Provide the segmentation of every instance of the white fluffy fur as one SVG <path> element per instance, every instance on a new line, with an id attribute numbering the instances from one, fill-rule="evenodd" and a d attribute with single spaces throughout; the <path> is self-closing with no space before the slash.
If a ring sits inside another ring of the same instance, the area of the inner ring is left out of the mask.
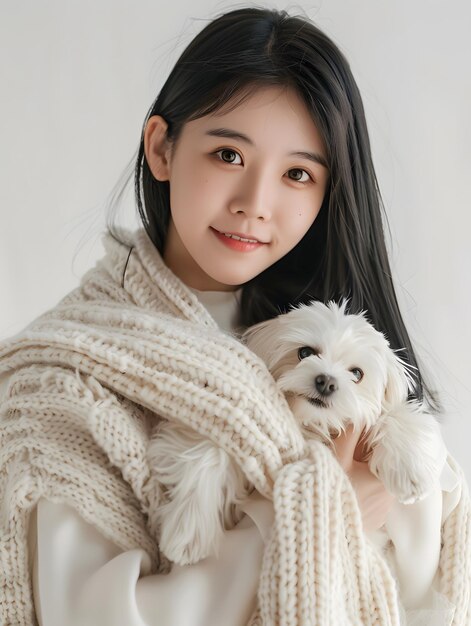
<path id="1" fill-rule="evenodd" d="M 299 306 L 286 314 L 251 327 L 244 335 L 248 346 L 263 359 L 286 395 L 291 408 L 306 436 L 316 436 L 328 444 L 350 424 L 366 432 L 365 441 L 370 453 L 369 468 L 401 503 L 411 503 L 421 500 L 437 486 L 444 456 L 436 453 L 442 449 L 439 424 L 420 402 L 407 400 L 412 381 L 409 368 L 390 347 L 386 338 L 369 323 L 364 314 L 346 314 L 347 300 L 338 305 L 332 301 L 328 305 L 318 302 Z M 316 388 L 314 382 L 318 375 L 326 375 L 334 378 L 338 388 L 329 396 L 323 396 Z M 299 361 L 298 349 L 304 346 L 315 348 L 317 353 Z M 351 369 L 360 368 L 364 375 L 360 382 L 355 382 Z M 328 407 L 314 406 L 308 398 L 323 400 Z"/>
<path id="2" fill-rule="evenodd" d="M 243 335 L 248 347 L 262 358 L 285 395 L 305 437 L 316 437 L 330 446 L 333 438 L 353 422 L 355 428 L 365 429 L 370 469 L 401 503 L 418 502 L 437 487 L 443 459 L 439 425 L 420 403 L 406 400 L 412 381 L 408 367 L 391 349 L 385 337 L 371 325 L 363 314 L 350 315 L 346 313 L 347 300 L 340 304 L 315 302 L 295 308 L 286 314 L 252 327 Z M 160 548 L 169 559 L 182 565 L 195 562 L 217 552 L 220 539 L 225 528 L 231 528 L 236 522 L 233 505 L 242 501 L 252 487 L 232 458 L 211 442 L 177 423 L 163 422 L 159 434 L 151 444 L 152 465 L 167 489 L 166 501 L 160 508 L 161 533 Z M 316 386 L 317 376 L 328 376 L 336 389 L 325 396 Z M 316 354 L 300 359 L 297 350 L 305 346 L 315 349 Z M 352 372 L 356 367 L 362 370 L 363 378 L 358 382 Z M 325 406 L 314 405 L 315 400 L 324 402 Z"/>
<path id="3" fill-rule="evenodd" d="M 235 505 L 242 502 L 248 494 L 250 485 L 233 459 L 222 449 L 189 428 L 174 422 L 162 421 L 157 435 L 149 445 L 148 458 L 160 481 L 167 489 L 164 503 L 159 507 L 158 514 L 161 523 L 160 550 L 172 561 L 182 565 L 194 563 L 212 554 L 218 555 L 221 536 L 225 528 L 231 528 L 239 521 L 236 516 Z"/>

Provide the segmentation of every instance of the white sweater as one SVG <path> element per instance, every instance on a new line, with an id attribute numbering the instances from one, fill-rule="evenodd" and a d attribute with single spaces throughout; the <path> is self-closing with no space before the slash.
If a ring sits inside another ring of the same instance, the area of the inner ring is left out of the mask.
<path id="1" fill-rule="evenodd" d="M 191 566 L 175 566 L 169 575 L 141 576 L 141 563 L 149 558 L 143 550 L 122 551 L 85 520 L 70 506 L 41 498 L 31 519 L 28 539 L 31 553 L 35 555 L 32 564 L 32 576 L 37 616 L 40 626 L 145 626 L 245 626 L 254 609 L 263 549 L 273 520 L 273 504 L 255 491 L 241 508 L 246 514 L 234 529 L 226 531 L 219 559 L 212 557 Z M 436 592 L 433 583 L 421 609 L 410 611 L 403 618 L 405 624 L 417 626 L 447 626 L 453 609 L 444 596 Z M 239 292 L 202 292 L 193 290 L 223 330 L 233 329 Z M 458 479 L 447 462 L 442 474 L 443 514 L 440 507 L 433 507 L 430 515 L 442 515 L 443 523 L 460 497 Z M 419 538 L 430 550 L 438 554 L 440 548 L 433 536 Z M 433 579 L 438 563 L 438 556 L 434 566 L 425 568 L 423 582 Z M 397 505 L 393 514 L 400 525 L 401 507 Z M 431 518 L 430 528 L 435 527 Z"/>

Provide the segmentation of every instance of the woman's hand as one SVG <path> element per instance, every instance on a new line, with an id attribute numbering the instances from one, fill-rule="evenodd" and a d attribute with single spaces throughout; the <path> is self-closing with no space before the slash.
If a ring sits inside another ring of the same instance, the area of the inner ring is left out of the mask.
<path id="1" fill-rule="evenodd" d="M 362 516 L 363 527 L 366 532 L 378 529 L 385 523 L 387 516 L 393 505 L 395 498 L 386 489 L 381 481 L 370 471 L 367 463 L 362 460 L 366 451 L 362 443 L 359 439 L 363 431 L 358 428 L 354 433 L 353 426 L 349 426 L 343 434 L 333 440 L 336 455 L 339 462 L 349 477 L 356 494 L 357 499 Z"/>

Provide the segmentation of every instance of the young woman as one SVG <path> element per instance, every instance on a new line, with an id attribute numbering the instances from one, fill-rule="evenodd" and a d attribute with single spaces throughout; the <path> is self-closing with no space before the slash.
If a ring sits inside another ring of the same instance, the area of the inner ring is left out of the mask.
<path id="1" fill-rule="evenodd" d="M 206 26 L 184 50 L 145 119 L 135 171 L 136 201 L 143 227 L 134 234 L 110 228 L 104 239 L 106 256 L 83 277 L 80 286 L 1 348 L 0 492 L 2 528 L 0 539 L 0 621 L 5 624 L 166 626 L 272 624 L 398 624 L 407 619 L 436 619 L 435 624 L 465 624 L 469 618 L 469 496 L 461 469 L 449 455 L 445 463 L 437 512 L 442 530 L 430 547 L 432 557 L 423 576 L 428 586 L 421 605 L 406 612 L 386 563 L 370 549 L 363 532 L 381 527 L 395 502 L 363 462 L 359 434 L 348 430 L 336 440 L 337 459 L 320 445 L 309 452 L 291 424 L 288 406 L 262 363 L 237 340 L 245 328 L 310 300 L 351 299 L 350 311 L 366 310 L 373 324 L 416 370 L 413 397 L 422 399 L 432 412 L 441 408 L 425 384 L 397 303 L 383 235 L 380 195 L 374 171 L 362 101 L 346 59 L 332 42 L 308 20 L 275 10 L 248 8 L 227 12 Z M 164 494 L 147 451 L 161 418 L 178 420 L 224 447 L 239 463 L 256 489 L 239 508 L 237 524 L 227 529 L 220 553 L 191 566 L 171 566 L 159 552 L 155 511 Z"/>

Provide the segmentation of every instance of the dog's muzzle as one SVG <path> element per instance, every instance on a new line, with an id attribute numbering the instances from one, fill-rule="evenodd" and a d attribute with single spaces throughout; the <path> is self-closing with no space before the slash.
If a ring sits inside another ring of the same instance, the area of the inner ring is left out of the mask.
<path id="1" fill-rule="evenodd" d="M 327 408 L 328 405 L 318 398 L 306 397 L 306 398 L 309 402 L 315 406 L 323 408 Z"/>
<path id="2" fill-rule="evenodd" d="M 315 379 L 315 388 L 322 396 L 327 397 L 334 393 L 338 389 L 338 385 L 336 379 L 328 375 L 323 374 L 319 374 Z"/>

